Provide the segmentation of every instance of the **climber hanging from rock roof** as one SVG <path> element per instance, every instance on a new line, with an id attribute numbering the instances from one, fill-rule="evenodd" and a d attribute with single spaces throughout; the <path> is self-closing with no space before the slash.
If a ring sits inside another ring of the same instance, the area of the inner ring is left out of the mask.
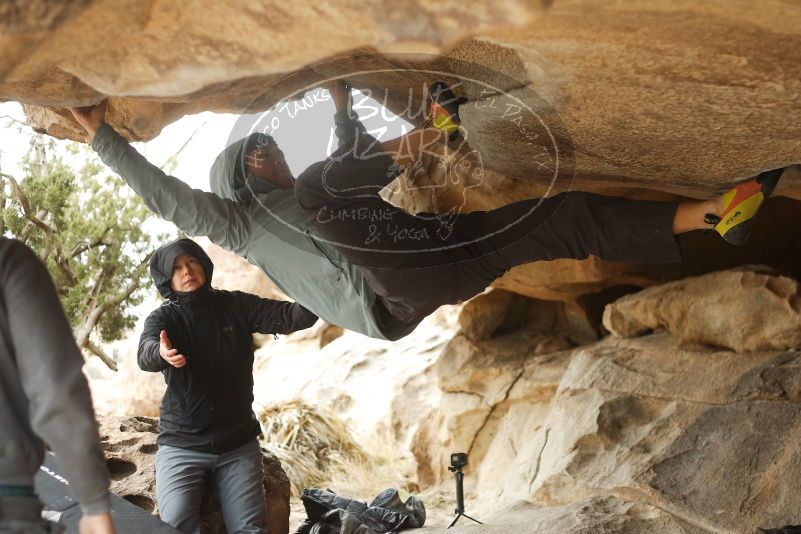
<path id="1" fill-rule="evenodd" d="M 448 86 L 438 81 L 429 90 L 432 102 L 429 121 L 401 137 L 383 143 L 368 134 L 351 109 L 350 90 L 343 81 L 335 81 L 329 86 L 337 110 L 334 116 L 339 146 L 328 158 L 310 166 L 296 179 L 291 175 L 284 156 L 272 137 L 256 132 L 222 150 L 210 170 L 212 194 L 195 190 L 151 164 L 104 120 L 104 107 L 73 108 L 71 112 L 87 132 L 92 146 L 107 165 L 120 175 L 154 212 L 191 235 L 202 236 L 258 265 L 282 291 L 328 322 L 375 338 L 396 340 L 410 333 L 420 321 L 442 305 L 462 302 L 484 291 L 494 280 L 519 264 L 563 258 L 582 259 L 592 255 L 605 260 L 635 263 L 666 263 L 682 261 L 675 234 L 714 227 L 726 240 L 739 245 L 747 239 L 753 216 L 777 183 L 783 169 L 770 170 L 740 184 L 714 200 L 678 203 L 627 199 L 574 191 L 563 192 L 548 198 L 523 200 L 493 210 L 454 214 L 412 214 L 385 201 L 378 192 L 397 177 L 401 169 L 417 164 L 425 148 L 436 142 L 446 147 L 459 136 L 459 100 Z"/>

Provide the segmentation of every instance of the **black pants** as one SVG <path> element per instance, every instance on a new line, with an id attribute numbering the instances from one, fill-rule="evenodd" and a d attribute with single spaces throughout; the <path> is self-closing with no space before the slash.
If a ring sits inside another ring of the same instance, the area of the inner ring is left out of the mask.
<path id="1" fill-rule="evenodd" d="M 313 216 L 317 233 L 359 268 L 391 318 L 407 323 L 418 321 L 442 305 L 462 302 L 481 292 L 496 279 L 515 266 L 530 262 L 564 258 L 583 259 L 593 255 L 605 260 L 639 263 L 665 263 L 681 261 L 678 245 L 672 233 L 676 203 L 633 200 L 580 192 L 565 192 L 549 198 L 523 200 L 489 211 L 438 215 L 428 214 L 413 215 L 384 201 L 377 193 L 396 176 L 391 171 L 392 160 L 388 156 L 369 153 L 354 154 L 351 146 L 351 152 L 339 150 L 326 161 L 313 165 L 298 178 L 295 187 L 298 203 Z"/>

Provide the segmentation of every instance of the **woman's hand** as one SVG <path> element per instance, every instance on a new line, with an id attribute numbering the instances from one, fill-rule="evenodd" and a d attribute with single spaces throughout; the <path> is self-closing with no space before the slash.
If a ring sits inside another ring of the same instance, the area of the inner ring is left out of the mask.
<path id="1" fill-rule="evenodd" d="M 186 360 L 185 356 L 178 354 L 178 350 L 173 348 L 172 344 L 165 330 L 161 330 L 160 335 L 160 355 L 167 363 L 176 368 L 180 368 L 186 365 Z"/>
<path id="2" fill-rule="evenodd" d="M 350 108 L 350 97 L 351 95 L 350 86 L 346 84 L 343 80 L 338 79 L 330 81 L 327 87 L 333 99 L 337 111 L 345 110 Z"/>

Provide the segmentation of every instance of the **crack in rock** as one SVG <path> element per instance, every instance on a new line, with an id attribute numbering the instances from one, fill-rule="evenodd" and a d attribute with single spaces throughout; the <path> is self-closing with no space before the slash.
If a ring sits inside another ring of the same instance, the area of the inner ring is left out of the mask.
<path id="1" fill-rule="evenodd" d="M 529 484 L 529 488 L 532 488 L 537 478 L 540 471 L 542 456 L 547 445 L 550 432 L 551 428 L 546 428 L 545 433 L 544 442 L 539 452 L 536 463 L 534 473 Z"/>
<path id="2" fill-rule="evenodd" d="M 704 518 L 696 517 L 691 517 L 679 510 L 675 509 L 668 503 L 662 503 L 658 496 L 654 497 L 639 489 L 633 488 L 627 488 L 618 490 L 600 491 L 592 495 L 603 497 L 611 496 L 626 502 L 644 504 L 653 507 L 685 523 L 710 534 L 737 534 L 739 533 L 708 523 Z"/>
<path id="3" fill-rule="evenodd" d="M 522 376 L 524 374 L 524 370 L 520 370 L 516 375 L 504 393 L 503 398 L 491 406 L 487 415 L 481 425 L 475 433 L 468 448 L 467 454 L 470 456 L 475 444 L 485 427 L 492 417 L 496 409 L 507 400 L 512 389 Z"/>

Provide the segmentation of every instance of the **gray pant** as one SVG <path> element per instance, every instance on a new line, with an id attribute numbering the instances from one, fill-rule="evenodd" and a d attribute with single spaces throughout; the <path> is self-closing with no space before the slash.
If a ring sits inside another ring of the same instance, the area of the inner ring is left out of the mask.
<path id="1" fill-rule="evenodd" d="M 5 534 L 52 534 L 64 532 L 63 526 L 42 519 L 42 503 L 37 497 L 0 497 L 0 533 Z"/>
<path id="2" fill-rule="evenodd" d="M 258 440 L 254 440 L 241 447 L 220 455 L 200 452 L 164 445 L 159 446 L 156 456 L 156 492 L 161 519 L 181 532 L 201 533 L 200 511 L 205 490 L 209 485 L 221 507 L 227 530 L 230 534 L 241 533 L 266 533 L 266 507 L 263 483 L 262 457 Z"/>

